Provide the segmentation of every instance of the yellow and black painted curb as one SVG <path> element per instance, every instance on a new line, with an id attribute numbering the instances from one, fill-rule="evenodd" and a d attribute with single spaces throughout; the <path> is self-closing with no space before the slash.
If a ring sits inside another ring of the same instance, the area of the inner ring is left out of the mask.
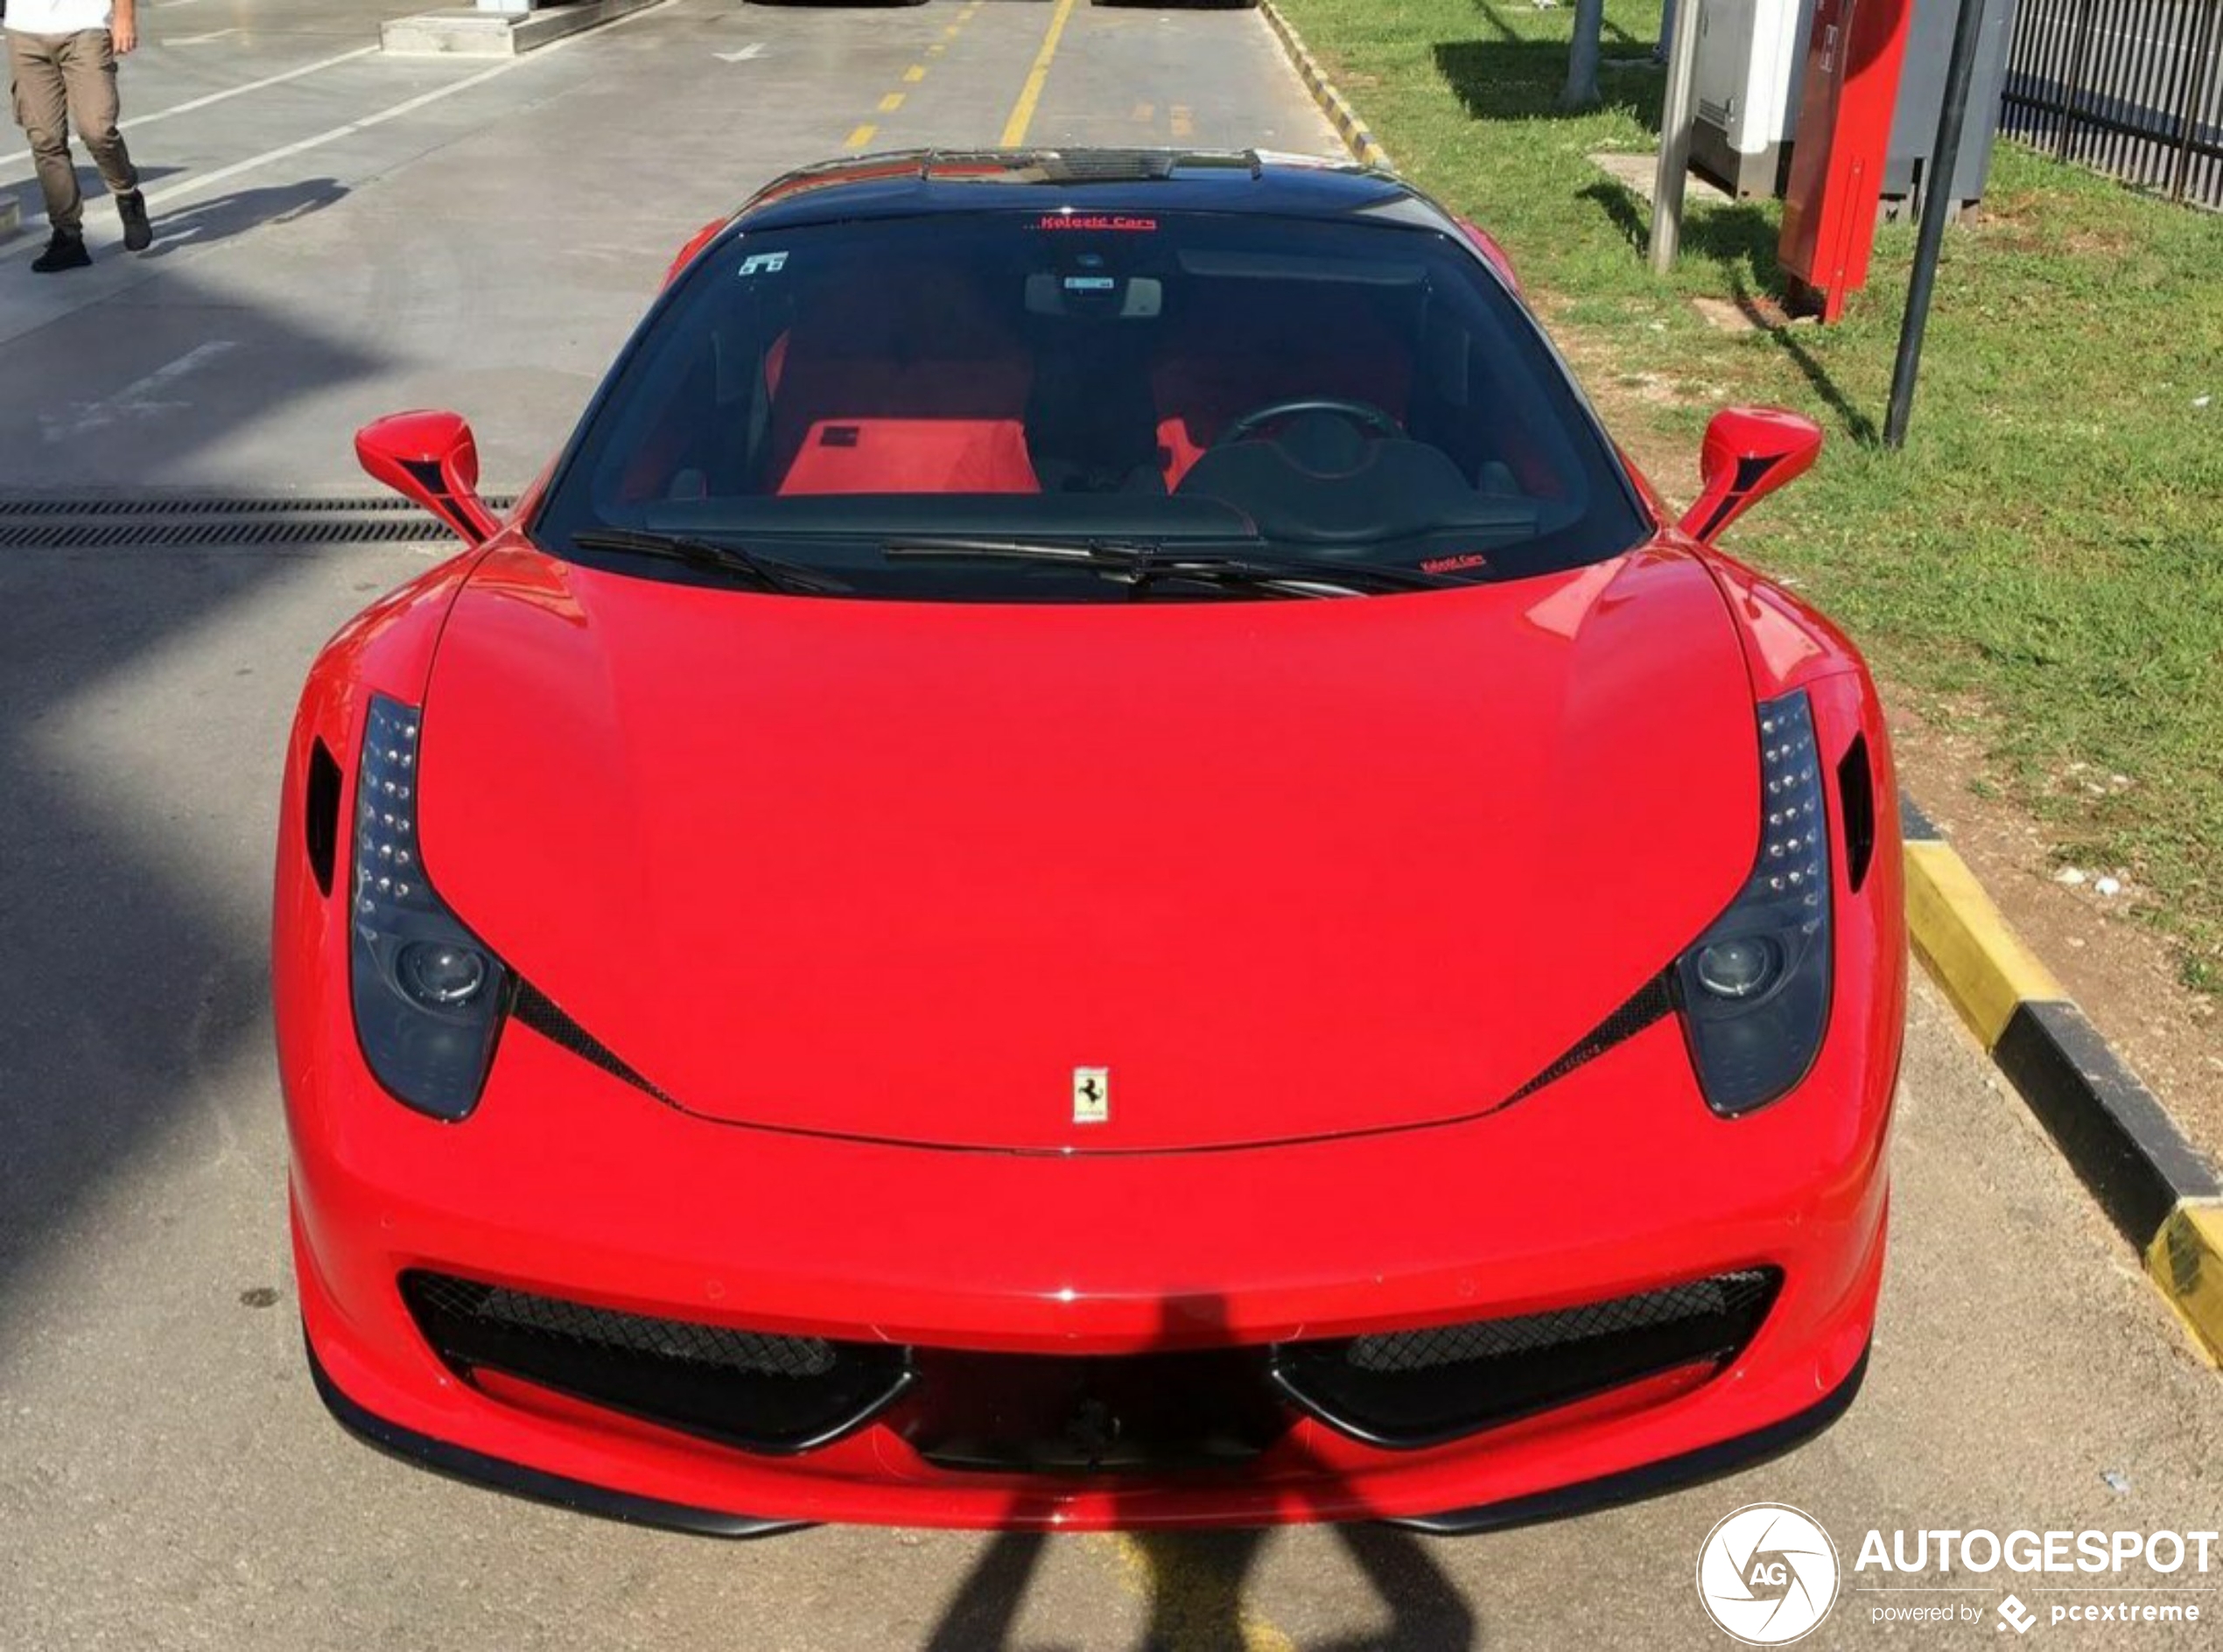
<path id="1" fill-rule="evenodd" d="M 1264 17 L 1281 44 L 1300 78 L 1327 119 L 1333 125 L 1354 158 L 1362 163 L 1388 168 L 1392 166 L 1387 152 L 1304 45 L 1301 38 L 1273 0 L 1260 0 Z"/>
<path id="2" fill-rule="evenodd" d="M 2212 1362 L 2223 1361 L 2223 1187 L 2213 1167 L 2016 934 L 1942 833 L 1911 802 L 1902 799 L 1908 911 L 1913 948 L 1961 1018 L 2053 1139 L 2108 1218 L 2144 1258 L 2149 1275 Z"/>

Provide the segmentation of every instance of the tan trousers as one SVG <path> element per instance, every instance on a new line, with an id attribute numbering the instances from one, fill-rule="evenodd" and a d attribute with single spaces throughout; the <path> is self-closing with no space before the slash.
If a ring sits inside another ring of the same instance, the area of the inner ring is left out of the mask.
<path id="1" fill-rule="evenodd" d="M 102 29 L 62 35 L 40 35 L 6 30 L 15 117 L 26 134 L 53 228 L 73 234 L 81 233 L 82 202 L 68 144 L 72 126 L 91 154 L 110 192 L 121 195 L 137 189 L 138 179 L 117 127 L 119 106 L 116 61 L 109 32 Z"/>

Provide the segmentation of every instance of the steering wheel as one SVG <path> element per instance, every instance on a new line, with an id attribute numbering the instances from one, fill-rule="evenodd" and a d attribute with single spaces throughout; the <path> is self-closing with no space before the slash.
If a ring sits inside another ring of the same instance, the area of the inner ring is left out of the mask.
<path id="1" fill-rule="evenodd" d="M 1338 416 L 1375 438 L 1401 438 L 1404 429 L 1392 416 L 1376 405 L 1360 401 L 1329 396 L 1280 400 L 1257 409 L 1231 422 L 1210 445 L 1217 448 L 1253 438 L 1267 425 L 1289 418 L 1309 414 L 1326 414 Z"/>

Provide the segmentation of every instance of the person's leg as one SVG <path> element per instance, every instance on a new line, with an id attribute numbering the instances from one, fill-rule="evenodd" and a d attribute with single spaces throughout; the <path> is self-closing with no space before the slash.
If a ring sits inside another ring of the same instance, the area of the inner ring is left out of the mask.
<path id="1" fill-rule="evenodd" d="M 25 133 L 43 194 L 49 220 L 56 236 L 76 240 L 81 235 L 81 198 L 68 147 L 67 90 L 60 51 L 71 38 L 42 36 L 10 30 L 7 38 L 16 119 Z"/>
<path id="2" fill-rule="evenodd" d="M 135 251 L 143 248 L 151 239 L 138 178 L 118 127 L 120 108 L 116 61 L 109 32 L 96 29 L 71 35 L 59 52 L 67 94 L 69 120 L 95 163 L 109 190 L 116 199 L 124 226 L 126 246 Z"/>

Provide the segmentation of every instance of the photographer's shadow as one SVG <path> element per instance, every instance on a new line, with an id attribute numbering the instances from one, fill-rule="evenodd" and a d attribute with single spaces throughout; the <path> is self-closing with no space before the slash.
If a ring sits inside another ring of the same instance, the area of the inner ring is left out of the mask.
<path id="1" fill-rule="evenodd" d="M 1310 1652 L 1469 1652 L 1478 1643 L 1476 1613 L 1422 1539 L 1402 1529 L 1364 1522 L 1300 1525 L 1284 1536 L 1277 1528 L 1119 1533 L 1113 1538 L 1133 1587 L 1142 1595 L 1148 1615 L 1140 1652 L 1238 1652 L 1259 1644 L 1273 1613 L 1245 1600 L 1245 1590 L 1272 1541 L 1315 1543 L 1330 1536 L 1346 1550 L 1388 1620 L 1378 1629 L 1306 1642 Z M 1065 1652 L 1013 1638 L 1028 1589 L 1053 1537 L 1039 1531 L 1009 1530 L 998 1534 L 976 1560 L 922 1646 L 930 1652 Z M 1340 1517 L 1349 1511 L 1348 1487 L 1304 1449 L 1301 1434 L 1292 1433 L 1270 1447 L 1269 1457 L 1290 1487 L 1288 1518 L 1301 1522 L 1308 1511 L 1332 1502 Z M 1168 1352 L 1197 1348 L 1199 1324 L 1224 1326 L 1227 1316 L 1219 1298 L 1190 1295 L 1168 1300 L 1161 1312 L 1162 1346 Z"/>

